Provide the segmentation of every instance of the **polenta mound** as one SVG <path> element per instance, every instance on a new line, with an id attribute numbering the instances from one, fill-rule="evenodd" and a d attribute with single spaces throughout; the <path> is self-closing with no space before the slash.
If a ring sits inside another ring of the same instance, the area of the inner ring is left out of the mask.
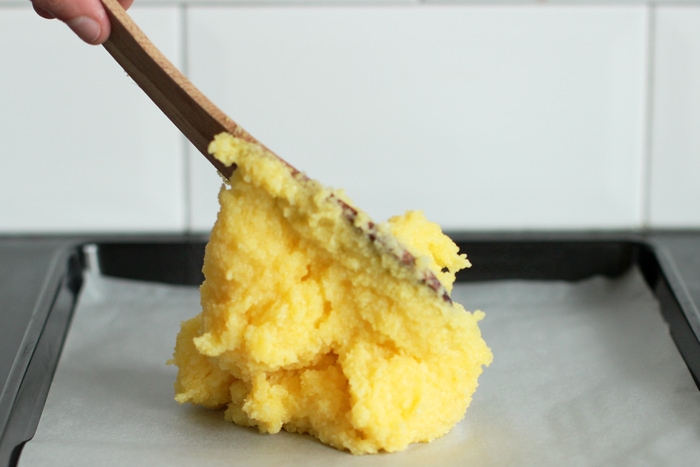
<path id="1" fill-rule="evenodd" d="M 261 432 L 276 433 L 283 429 L 292 432 L 309 433 L 331 446 L 357 454 L 399 451 L 416 442 L 428 442 L 448 432 L 465 414 L 483 368 L 493 358 L 477 327 L 483 312 L 470 313 L 424 284 L 416 274 L 417 266 L 431 270 L 449 292 L 457 270 L 469 265 L 454 243 L 419 212 L 411 212 L 375 226 L 364 213 L 353 208 L 354 215 L 349 219 L 346 206 L 352 205 L 342 192 L 330 190 L 294 171 L 261 147 L 223 133 L 212 142 L 210 152 L 225 164 L 238 166 L 219 194 L 220 211 L 206 249 L 200 314 L 182 324 L 172 361 L 179 367 L 175 388 L 177 401 L 225 409 L 224 418 L 242 426 L 256 426 Z M 416 268 L 405 265 L 390 252 L 396 245 L 405 247 L 415 259 Z M 374 236 L 362 234 L 370 225 L 386 243 L 380 248 Z"/>

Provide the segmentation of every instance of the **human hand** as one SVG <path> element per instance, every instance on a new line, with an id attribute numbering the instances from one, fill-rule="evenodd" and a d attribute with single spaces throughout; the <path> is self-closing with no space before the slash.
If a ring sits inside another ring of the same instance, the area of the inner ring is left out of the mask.
<path id="1" fill-rule="evenodd" d="M 31 0 L 35 11 L 44 18 L 51 19 L 57 18 L 65 23 L 85 42 L 94 45 L 101 44 L 109 38 L 110 24 L 106 12 L 100 0 Z M 127 10 L 134 0 L 117 0 Z"/>

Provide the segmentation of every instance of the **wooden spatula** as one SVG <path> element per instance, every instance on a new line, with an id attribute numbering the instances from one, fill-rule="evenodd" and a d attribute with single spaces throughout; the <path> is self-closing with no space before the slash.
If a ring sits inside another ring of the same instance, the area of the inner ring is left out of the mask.
<path id="1" fill-rule="evenodd" d="M 180 130 L 188 139 L 214 166 L 228 180 L 236 167 L 227 167 L 208 153 L 207 148 L 215 135 L 225 132 L 257 144 L 262 145 L 226 115 L 199 91 L 152 43 L 133 21 L 116 0 L 101 0 L 107 11 L 111 24 L 111 33 L 104 46 L 113 57 L 161 110 Z M 367 225 L 357 226 L 363 234 L 367 236 L 378 249 L 395 257 L 397 261 L 414 270 L 417 279 L 433 290 L 445 301 L 451 302 L 449 294 L 429 268 L 418 268 L 414 257 L 405 247 L 390 239 L 371 222 Z M 332 198 L 341 206 L 344 216 L 354 225 L 358 213 L 356 209 L 336 197 Z M 294 174 L 303 175 L 280 157 Z"/>

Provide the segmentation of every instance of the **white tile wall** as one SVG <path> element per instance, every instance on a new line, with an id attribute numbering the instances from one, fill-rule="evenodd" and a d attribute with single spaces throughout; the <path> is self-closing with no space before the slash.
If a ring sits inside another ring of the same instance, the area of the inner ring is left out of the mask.
<path id="1" fill-rule="evenodd" d="M 666 7 L 657 11 L 654 88 L 652 148 L 649 213 L 650 223 L 655 226 L 670 227 L 700 226 L 700 8 L 678 8 Z"/>
<path id="2" fill-rule="evenodd" d="M 0 157 L 0 231 L 13 233 L 45 231 L 176 231 L 185 229 L 185 200 L 182 150 L 180 136 L 101 47 L 89 47 L 76 40 L 65 25 L 39 18 L 28 5 L 21 7 L 0 9 L 0 84 L 0 134 L 2 138 L 2 153 Z M 143 28 L 162 48 L 175 62 L 180 56 L 181 34 L 179 12 L 174 8 L 135 8 L 133 14 Z"/>
<path id="3" fill-rule="evenodd" d="M 656 227 L 700 227 L 698 178 L 700 142 L 693 127 L 700 122 L 700 97 L 695 90 L 700 66 L 700 0 L 657 1 L 517 0 L 489 1 L 465 0 L 370 0 L 350 3 L 340 0 L 138 0 L 131 13 L 158 46 L 239 123 L 295 165 L 329 185 L 345 187 L 357 203 L 379 219 L 410 208 L 420 208 L 448 229 L 594 229 Z M 218 179 L 202 157 L 191 153 L 181 137 L 101 48 L 82 45 L 63 25 L 38 18 L 24 0 L 0 0 L 0 131 L 5 144 L 0 163 L 0 233 L 87 231 L 208 231 L 215 215 Z"/>
<path id="4" fill-rule="evenodd" d="M 448 228 L 613 228 L 637 226 L 642 222 L 642 165 L 645 98 L 645 38 L 647 18 L 644 8 L 433 7 L 420 6 L 384 8 L 191 8 L 189 16 L 189 72 L 195 82 L 232 117 L 289 162 L 330 185 L 345 187 L 352 198 L 378 220 L 414 208 L 423 209 L 428 217 Z M 205 164 L 195 164 L 193 174 L 193 218 L 196 229 L 212 224 L 214 209 L 213 177 Z"/>

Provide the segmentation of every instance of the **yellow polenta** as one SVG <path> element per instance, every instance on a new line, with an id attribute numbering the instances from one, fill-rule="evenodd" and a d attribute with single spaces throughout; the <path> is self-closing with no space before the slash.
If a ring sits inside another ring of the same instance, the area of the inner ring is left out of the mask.
<path id="1" fill-rule="evenodd" d="M 492 355 L 481 336 L 478 324 L 484 313 L 467 311 L 448 297 L 457 270 L 470 265 L 453 242 L 419 212 L 411 212 L 376 225 L 339 191 L 330 190 L 297 172 L 259 146 L 222 133 L 210 144 L 210 152 L 226 165 L 237 164 L 237 169 L 218 194 L 221 207 L 206 250 L 204 265 L 205 280 L 201 287 L 201 314 L 183 323 L 176 345 L 173 362 L 180 368 L 175 386 L 177 402 L 225 408 L 225 418 L 242 426 L 257 426 L 261 432 L 306 432 L 334 447 L 358 454 L 400 450 L 415 442 L 428 442 L 448 432 L 465 414 L 483 367 L 491 362 Z M 439 283 L 428 286 L 430 273 Z"/>

